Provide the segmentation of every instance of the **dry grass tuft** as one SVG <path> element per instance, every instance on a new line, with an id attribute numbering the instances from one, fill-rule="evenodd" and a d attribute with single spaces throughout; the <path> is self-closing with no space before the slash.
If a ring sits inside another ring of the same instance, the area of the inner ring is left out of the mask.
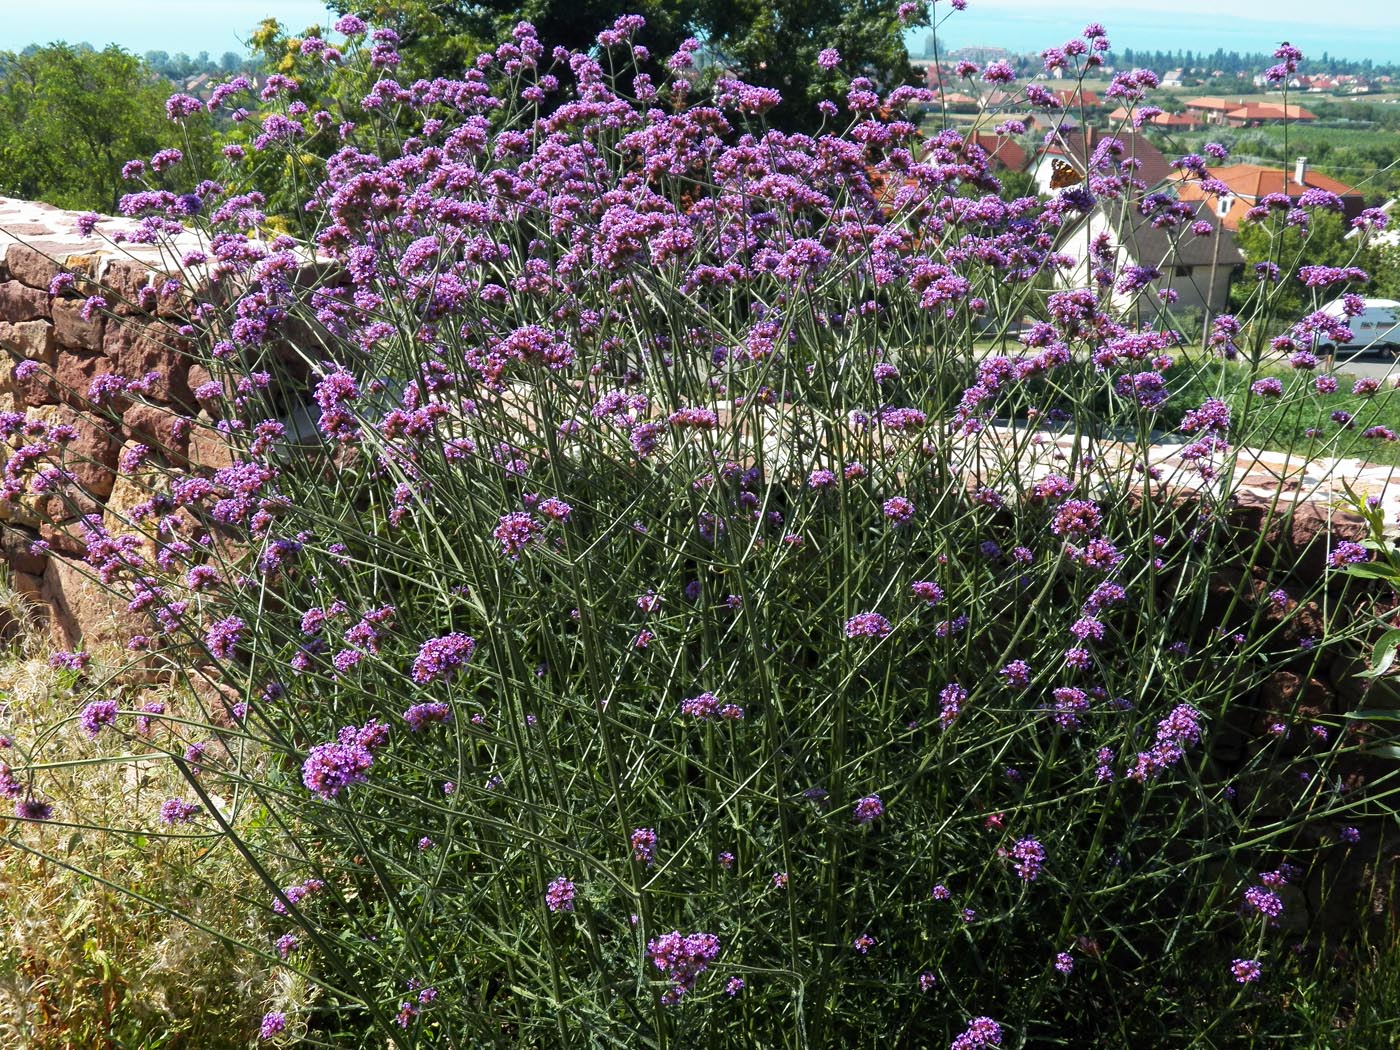
<path id="1" fill-rule="evenodd" d="M 263 1010 L 283 997 L 272 967 L 265 960 L 228 944 L 219 935 L 251 944 L 268 944 L 236 852 L 218 839 L 195 828 L 166 829 L 157 815 L 164 799 L 191 795 L 171 763 L 139 758 L 78 764 L 46 772 L 43 794 L 61 802 L 50 825 L 19 824 L 0 812 L 0 1046 L 17 1050 L 93 1050 L 110 1047 L 219 1049 L 248 1046 Z M 0 618 L 8 612 L 12 640 L 0 659 L 0 729 L 13 735 L 75 715 L 83 702 L 71 689 L 71 673 L 52 671 L 43 656 L 44 642 L 18 599 L 0 596 Z M 159 698 L 172 712 L 195 711 L 190 697 L 176 688 L 143 689 L 142 699 Z M 65 754 L 97 757 L 108 752 L 81 739 L 75 723 L 60 730 L 74 737 Z M 145 901 L 119 891 L 120 885 L 137 887 Z M 119 654 L 106 654 L 109 666 L 117 666 Z M 171 913 L 192 917 L 203 930 Z M 101 653 L 92 668 L 100 674 Z"/>

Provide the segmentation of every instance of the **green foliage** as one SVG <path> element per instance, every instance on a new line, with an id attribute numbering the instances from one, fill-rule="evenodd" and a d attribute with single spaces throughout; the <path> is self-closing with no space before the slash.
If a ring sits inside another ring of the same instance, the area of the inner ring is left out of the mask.
<path id="1" fill-rule="evenodd" d="M 814 106 L 823 98 L 839 100 L 853 76 L 868 76 L 885 90 L 913 79 L 898 12 L 899 0 L 863 0 L 857 3 L 823 0 L 704 0 L 692 4 L 676 0 L 539 0 L 441 4 L 423 0 L 405 2 L 336 0 L 335 10 L 360 14 L 376 24 L 392 26 L 402 39 L 401 51 L 410 67 L 431 74 L 459 74 L 480 51 L 509 36 L 510 29 L 521 19 L 534 23 L 542 39 L 585 50 L 591 47 L 599 29 L 623 14 L 641 14 L 646 20 L 646 45 L 655 60 L 664 61 L 688 35 L 702 39 L 713 65 L 708 73 L 730 72 L 753 84 L 778 89 L 785 101 L 768 119 L 779 127 L 811 129 L 821 122 Z M 828 46 L 840 49 L 843 65 L 829 73 L 818 68 L 816 55 Z"/>
<path id="2" fill-rule="evenodd" d="M 824 0 L 741 0 L 732 3 L 715 3 L 705 28 L 718 63 L 735 69 L 747 82 L 775 88 L 783 94 L 783 104 L 772 119 L 779 125 L 809 128 L 820 123 L 815 106 L 826 97 L 840 104 L 851 78 L 867 76 L 885 91 L 913 79 L 897 13 L 898 0 L 864 0 L 858 3 Z M 836 69 L 825 73 L 817 65 L 818 52 L 827 47 L 838 47 L 843 61 Z"/>
<path id="3" fill-rule="evenodd" d="M 59 43 L 22 54 L 0 53 L 0 193 L 15 197 L 40 200 L 68 208 L 114 212 L 122 190 L 121 167 L 130 158 L 148 156 L 169 142 L 170 130 L 163 109 L 170 86 L 152 78 L 140 59 L 113 45 L 100 52 Z"/>
<path id="4" fill-rule="evenodd" d="M 1285 275 L 1279 288 L 1270 290 L 1279 318 L 1291 322 L 1303 313 L 1338 297 L 1342 292 L 1335 288 L 1321 290 L 1321 295 L 1305 287 L 1295 274 L 1300 265 L 1343 266 L 1358 265 L 1362 249 L 1360 241 L 1345 238 L 1347 227 L 1343 218 L 1335 213 L 1313 213 L 1308 229 L 1287 225 L 1276 217 L 1264 222 L 1244 221 L 1236 233 L 1237 244 L 1245 258 L 1245 275 L 1231 287 L 1231 305 L 1237 311 L 1260 295 L 1260 286 L 1254 275 L 1254 265 L 1272 263 Z"/>
<path id="5" fill-rule="evenodd" d="M 676 0 L 576 0 L 570 3 L 557 0 L 494 0 L 444 3 L 422 0 L 334 0 L 329 6 L 340 13 L 355 13 L 375 25 L 391 28 L 400 36 L 400 50 L 409 68 L 424 75 L 458 75 L 471 65 L 476 56 L 508 38 L 513 27 L 522 20 L 535 24 L 541 38 L 572 48 L 589 50 L 599 29 L 623 14 L 639 14 L 647 20 L 647 45 L 658 59 L 665 59 L 691 32 L 692 28 L 703 16 L 704 5 L 689 4 Z"/>

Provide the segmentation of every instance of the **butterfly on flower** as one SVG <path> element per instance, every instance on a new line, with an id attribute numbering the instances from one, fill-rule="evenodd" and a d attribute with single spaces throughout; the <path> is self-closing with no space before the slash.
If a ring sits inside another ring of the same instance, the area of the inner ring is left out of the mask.
<path id="1" fill-rule="evenodd" d="M 1062 159 L 1054 158 L 1052 162 L 1052 169 L 1050 184 L 1050 189 L 1060 189 L 1080 183 L 1086 177 L 1073 166 Z"/>

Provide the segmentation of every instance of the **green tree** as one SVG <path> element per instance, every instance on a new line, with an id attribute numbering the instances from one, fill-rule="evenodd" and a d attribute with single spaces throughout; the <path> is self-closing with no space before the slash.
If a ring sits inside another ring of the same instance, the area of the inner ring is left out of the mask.
<path id="1" fill-rule="evenodd" d="M 1370 270 L 1372 281 L 1367 293 L 1373 297 L 1400 300 L 1400 245 L 1389 244 L 1370 249 Z"/>
<path id="2" fill-rule="evenodd" d="M 44 201 L 67 208 L 114 211 L 124 187 L 119 173 L 123 164 L 133 157 L 149 157 L 155 150 L 173 143 L 173 129 L 163 113 L 169 86 L 155 80 L 139 58 L 113 45 L 100 52 L 61 43 L 35 49 L 21 55 L 0 51 L 0 194 Z"/>
<path id="3" fill-rule="evenodd" d="M 1340 214 L 1316 212 L 1305 236 L 1295 227 L 1280 225 L 1280 220 L 1272 219 L 1265 223 L 1243 222 L 1236 234 L 1237 243 L 1246 261 L 1245 277 L 1231 288 L 1232 305 L 1238 310 L 1255 289 L 1254 266 L 1263 263 L 1272 263 L 1278 266 L 1283 275 L 1275 312 L 1279 318 L 1294 319 L 1313 308 L 1313 290 L 1305 287 L 1297 276 L 1298 267 L 1306 265 L 1343 266 L 1365 266 L 1368 260 L 1356 241 L 1345 237 L 1347 226 Z M 1324 297 L 1330 300 L 1340 295 L 1342 291 L 1334 289 Z"/>
<path id="4" fill-rule="evenodd" d="M 586 50 L 593 45 L 597 33 L 623 14 L 640 14 L 648 23 L 641 41 L 659 59 L 665 59 L 704 19 L 698 17 L 704 5 L 718 0 L 701 0 L 701 7 L 676 0 L 577 0 L 565 3 L 554 0 L 377 0 L 333 0 L 327 5 L 341 13 L 355 13 L 373 25 L 391 28 L 401 37 L 400 50 L 411 70 L 425 74 L 459 76 L 478 54 L 509 38 L 512 27 L 522 20 L 533 23 L 544 45 Z"/>
<path id="5" fill-rule="evenodd" d="M 333 0 L 331 7 L 395 29 L 403 40 L 400 49 L 413 72 L 458 74 L 479 52 L 506 38 L 518 20 L 533 22 L 543 43 L 582 49 L 591 47 L 597 32 L 623 13 L 642 14 L 648 24 L 639 38 L 659 63 L 687 36 L 699 37 L 713 62 L 710 73 L 730 72 L 753 84 L 778 89 L 785 101 L 768 119 L 779 126 L 810 129 L 821 121 L 815 107 L 821 98 L 842 96 L 854 76 L 867 76 L 885 90 L 914 80 L 896 0 L 696 0 L 687 4 L 677 0 L 448 0 L 442 3 L 431 0 Z M 827 47 L 838 47 L 844 60 L 836 70 L 822 70 L 817 63 L 818 54 Z"/>
<path id="6" fill-rule="evenodd" d="M 717 58 L 747 81 L 779 90 L 784 103 L 770 119 L 780 126 L 809 127 L 819 122 L 816 104 L 826 97 L 840 102 L 852 77 L 866 76 L 884 90 L 916 80 L 904 42 L 903 27 L 898 16 L 898 0 L 860 0 L 854 4 L 832 0 L 737 0 L 716 4 L 709 10 L 708 40 Z M 821 51 L 832 46 L 840 50 L 842 62 L 835 70 L 823 71 L 816 62 Z"/>

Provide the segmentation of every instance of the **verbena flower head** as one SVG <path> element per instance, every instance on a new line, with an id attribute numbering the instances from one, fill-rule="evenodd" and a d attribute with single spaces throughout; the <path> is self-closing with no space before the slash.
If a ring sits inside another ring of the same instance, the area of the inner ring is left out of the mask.
<path id="1" fill-rule="evenodd" d="M 871 795 L 859 799 L 855 804 L 853 812 L 853 818 L 856 823 L 865 824 L 870 824 L 883 815 L 885 811 L 884 805 L 878 795 Z"/>
<path id="2" fill-rule="evenodd" d="M 888 636 L 892 629 L 891 625 L 885 617 L 872 611 L 855 615 L 846 621 L 844 629 L 846 637 L 850 639 L 882 639 Z"/>
<path id="3" fill-rule="evenodd" d="M 1039 876 L 1046 858 L 1044 847 L 1039 841 L 1033 838 L 1024 838 L 1016 842 L 1010 851 L 1010 855 L 1015 862 L 1014 866 L 1017 875 L 1022 881 L 1029 882 L 1035 881 Z"/>
<path id="4" fill-rule="evenodd" d="M 631 833 L 630 840 L 633 859 L 649 866 L 654 862 L 655 849 L 657 841 L 656 832 L 650 828 L 637 828 Z"/>
<path id="5" fill-rule="evenodd" d="M 709 933 L 699 932 L 683 935 L 677 930 L 647 942 L 647 952 L 653 965 L 670 979 L 672 985 L 663 996 L 663 1002 L 673 1004 L 694 989 L 695 983 L 719 954 L 720 944 L 718 937 Z"/>
<path id="6" fill-rule="evenodd" d="M 273 1011 L 265 1014 L 261 1020 L 259 1031 L 259 1038 L 263 1040 L 270 1040 L 285 1032 L 287 1027 L 287 1019 L 285 1013 L 278 1011 Z"/>
<path id="7" fill-rule="evenodd" d="M 336 741 L 315 746 L 309 752 L 303 764 L 303 783 L 309 791 L 328 801 L 337 797 L 342 790 L 354 784 L 367 781 L 367 774 L 374 761 L 374 750 L 383 744 L 387 736 L 387 728 L 372 720 L 363 727 L 348 726 L 342 729 Z"/>
<path id="8" fill-rule="evenodd" d="M 471 659 L 476 647 L 475 639 L 458 632 L 453 632 L 446 635 L 430 639 L 422 643 L 413 665 L 411 674 L 414 681 L 421 685 L 437 681 L 449 681 L 459 673 Z"/>
<path id="9" fill-rule="evenodd" d="M 447 704 L 440 702 L 428 702 L 414 705 L 403 712 L 403 718 L 408 722 L 411 730 L 415 732 L 419 731 L 430 725 L 445 724 L 452 721 L 453 716 L 451 708 Z"/>
<path id="10" fill-rule="evenodd" d="M 552 881 L 547 888 L 545 896 L 546 905 L 551 912 L 574 911 L 575 883 L 561 875 Z"/>
<path id="11" fill-rule="evenodd" d="M 115 726 L 118 712 L 116 701 L 106 700 L 92 702 L 85 706 L 79 717 L 79 725 L 84 734 L 90 739 L 95 739 L 101 732 L 103 728 Z"/>
<path id="12" fill-rule="evenodd" d="M 1002 1031 L 1000 1025 L 989 1017 L 980 1016 L 971 1019 L 968 1023 L 965 1031 L 957 1036 L 950 1045 L 950 1050 L 979 1050 L 986 1047 L 1000 1046 L 1002 1042 Z"/>
<path id="13" fill-rule="evenodd" d="M 1262 967 L 1258 961 L 1251 959 L 1236 959 L 1231 965 L 1231 971 L 1237 983 L 1244 984 L 1257 982 L 1262 972 Z"/>

